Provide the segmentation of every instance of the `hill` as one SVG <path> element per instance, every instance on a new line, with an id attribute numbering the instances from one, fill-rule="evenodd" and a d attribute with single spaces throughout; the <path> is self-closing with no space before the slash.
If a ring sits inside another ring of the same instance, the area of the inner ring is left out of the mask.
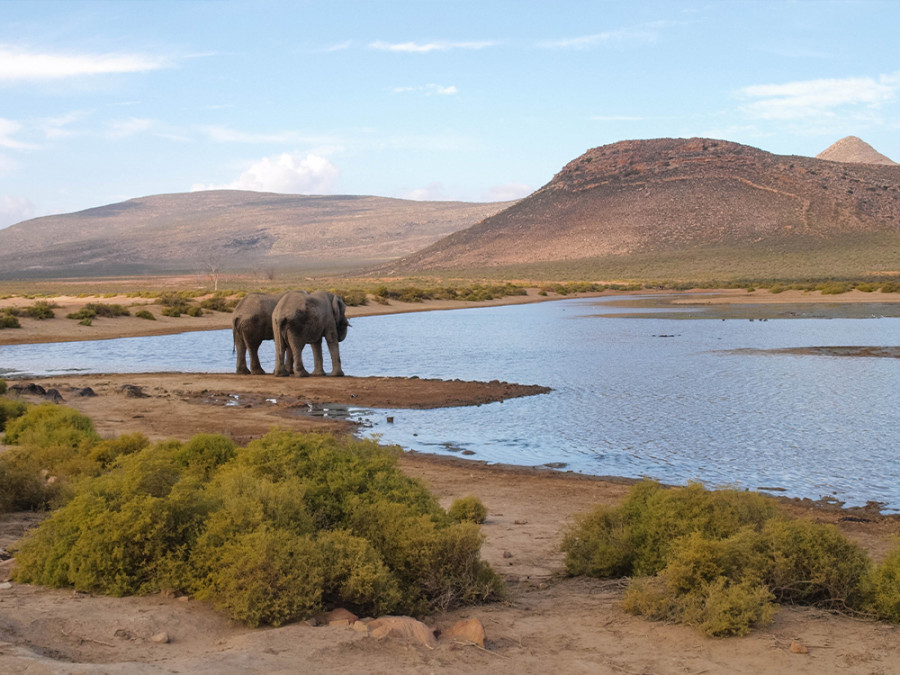
<path id="1" fill-rule="evenodd" d="M 815 158 L 775 155 L 752 147 L 719 140 L 696 138 L 625 141 L 592 149 L 566 165 L 547 185 L 505 210 L 401 260 L 379 268 L 382 273 L 405 274 L 454 270 L 530 278 L 571 277 L 597 279 L 626 278 L 755 278 L 878 274 L 899 269 L 900 259 L 900 166 L 834 162 Z"/>
<path id="2" fill-rule="evenodd" d="M 224 190 L 142 197 L 74 213 L 37 218 L 0 230 L 0 278 L 87 276 L 166 272 L 195 272 L 211 267 L 233 270 L 253 270 L 288 266 L 324 268 L 357 267 L 403 256 L 497 212 L 512 203 L 426 202 L 366 196 L 306 196 Z"/>
<path id="3" fill-rule="evenodd" d="M 869 144 L 854 136 L 848 136 L 838 141 L 822 152 L 818 154 L 817 158 L 836 162 L 887 165 L 897 165 L 894 161 L 878 152 Z"/>

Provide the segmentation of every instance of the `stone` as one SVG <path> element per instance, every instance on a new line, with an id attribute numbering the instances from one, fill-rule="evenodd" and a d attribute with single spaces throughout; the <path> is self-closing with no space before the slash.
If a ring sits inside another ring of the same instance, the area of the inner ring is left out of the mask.
<path id="1" fill-rule="evenodd" d="M 359 619 L 356 615 L 344 608 L 336 608 L 326 613 L 325 618 L 325 622 L 329 625 L 346 626 L 348 627 L 354 624 Z"/>
<path id="2" fill-rule="evenodd" d="M 808 648 L 802 644 L 796 641 L 792 641 L 790 648 L 790 652 L 797 654 L 808 654 Z"/>
<path id="3" fill-rule="evenodd" d="M 384 616 L 374 620 L 368 624 L 368 635 L 378 639 L 390 638 L 399 639 L 406 639 L 422 645 L 429 649 L 435 649 L 437 645 L 437 640 L 432 630 L 423 623 L 410 617 L 400 616 Z"/>
<path id="4" fill-rule="evenodd" d="M 160 644 L 165 644 L 170 642 L 170 638 L 168 634 L 164 631 L 157 633 L 150 637 L 150 641 Z"/>
<path id="5" fill-rule="evenodd" d="M 96 397 L 97 395 L 95 391 L 90 387 L 86 387 L 75 391 L 75 395 L 81 397 Z"/>
<path id="6" fill-rule="evenodd" d="M 478 618 L 474 618 L 460 620 L 441 636 L 459 643 L 474 644 L 484 649 L 486 636 L 483 625 Z"/>
<path id="7" fill-rule="evenodd" d="M 351 627 L 354 631 L 362 633 L 368 633 L 369 629 L 368 622 L 362 620 L 358 620 L 352 624 L 351 623 Z"/>
<path id="8" fill-rule="evenodd" d="M 121 388 L 127 398 L 144 398 L 148 397 L 139 386 L 130 384 L 124 384 Z"/>
<path id="9" fill-rule="evenodd" d="M 0 583 L 0 590 L 9 590 L 13 587 L 12 583 L 7 581 L 7 582 Z"/>

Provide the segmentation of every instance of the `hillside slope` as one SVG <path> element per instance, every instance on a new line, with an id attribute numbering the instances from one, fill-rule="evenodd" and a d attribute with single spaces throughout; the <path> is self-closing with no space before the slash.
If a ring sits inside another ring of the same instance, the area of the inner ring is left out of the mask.
<path id="1" fill-rule="evenodd" d="M 893 241 L 900 235 L 900 167 L 842 163 L 806 157 L 776 155 L 751 147 L 719 140 L 695 138 L 626 141 L 595 148 L 567 164 L 547 185 L 505 210 L 465 230 L 459 231 L 419 252 L 381 268 L 383 272 L 405 274 L 430 270 L 507 268 L 538 263 L 595 259 L 599 266 L 635 255 L 645 260 L 694 252 L 698 257 L 712 251 L 751 252 L 756 259 L 767 252 L 811 250 L 837 246 L 873 237 Z M 894 248 L 893 269 L 900 267 Z"/>
<path id="2" fill-rule="evenodd" d="M 0 231 L 0 277 L 94 275 L 171 271 L 195 271 L 211 265 L 227 269 L 313 264 L 321 266 L 331 261 L 347 264 L 388 260 L 412 252 L 503 209 L 511 203 L 426 202 L 366 196 L 307 196 L 221 190 L 215 191 L 149 196 L 74 213 L 31 219 Z"/>
<path id="3" fill-rule="evenodd" d="M 875 150 L 872 146 L 855 136 L 848 136 L 838 141 L 822 152 L 818 154 L 817 158 L 836 162 L 887 165 L 896 165 L 897 163 Z"/>

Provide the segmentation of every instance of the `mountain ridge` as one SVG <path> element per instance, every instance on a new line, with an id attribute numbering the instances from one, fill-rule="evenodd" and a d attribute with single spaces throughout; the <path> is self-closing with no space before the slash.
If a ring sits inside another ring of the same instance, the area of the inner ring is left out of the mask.
<path id="1" fill-rule="evenodd" d="M 594 148 L 566 164 L 546 185 L 505 210 L 407 257 L 378 268 L 383 273 L 407 274 L 457 268 L 486 268 L 535 263 L 733 246 L 778 248 L 805 240 L 811 243 L 871 232 L 897 233 L 900 228 L 900 166 L 841 163 L 816 158 L 776 155 L 750 146 L 714 139 L 692 138 L 624 141 Z"/>

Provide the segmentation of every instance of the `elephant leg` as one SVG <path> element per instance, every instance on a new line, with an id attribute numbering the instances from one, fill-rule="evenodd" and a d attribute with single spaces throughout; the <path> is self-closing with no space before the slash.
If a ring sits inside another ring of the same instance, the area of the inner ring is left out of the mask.
<path id="1" fill-rule="evenodd" d="M 300 340 L 298 336 L 294 335 L 293 333 L 289 333 L 288 340 L 293 357 L 293 370 L 294 374 L 300 377 L 305 377 L 309 375 L 304 366 L 302 360 L 302 351 L 305 343 Z"/>
<path id="2" fill-rule="evenodd" d="M 250 361 L 250 373 L 256 375 L 261 375 L 266 373 L 261 366 L 258 356 L 258 350 L 261 342 L 257 343 L 252 343 L 249 345 Z"/>
<path id="3" fill-rule="evenodd" d="M 237 354 L 236 371 L 237 374 L 250 374 L 250 370 L 247 368 L 246 361 L 246 345 L 242 337 L 239 332 L 235 332 L 234 339 L 235 350 Z"/>
<path id="4" fill-rule="evenodd" d="M 276 349 L 276 356 L 274 374 L 277 377 L 286 377 L 291 374 L 290 365 L 293 359 L 288 359 L 288 355 L 291 354 L 291 348 L 286 340 L 281 333 L 277 326 L 273 326 L 274 330 L 274 337 Z"/>
<path id="5" fill-rule="evenodd" d="M 314 359 L 314 369 L 312 373 L 313 376 L 323 376 L 325 375 L 321 340 L 311 343 Z"/>
<path id="6" fill-rule="evenodd" d="M 344 375 L 342 368 L 338 341 L 336 340 L 328 340 L 327 342 L 331 358 L 332 366 L 331 376 L 340 377 Z"/>

